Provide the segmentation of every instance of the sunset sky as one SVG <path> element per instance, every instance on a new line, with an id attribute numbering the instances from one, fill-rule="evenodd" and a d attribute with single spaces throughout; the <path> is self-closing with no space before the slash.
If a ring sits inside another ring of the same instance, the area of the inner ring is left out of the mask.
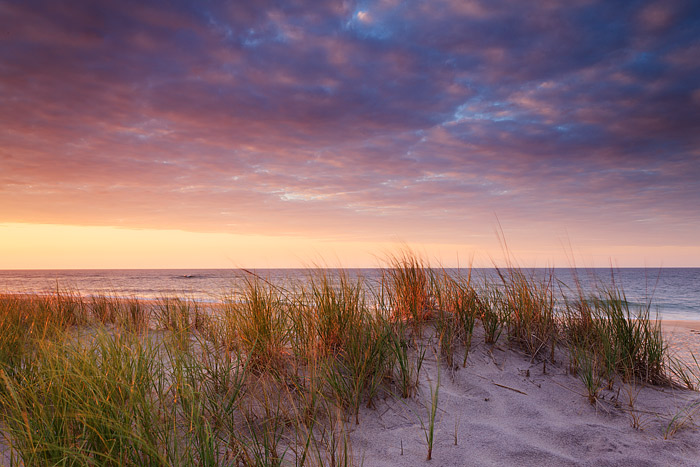
<path id="1" fill-rule="evenodd" d="M 447 265 L 474 260 L 480 266 L 502 257 L 497 232 L 501 227 L 513 255 L 526 266 L 568 265 L 571 257 L 588 266 L 700 266 L 700 1 L 454 1 L 450 0 L 351 2 L 190 1 L 0 1 L 0 268 L 285 267 L 320 260 L 350 266 L 375 266 L 380 255 L 404 243 Z"/>

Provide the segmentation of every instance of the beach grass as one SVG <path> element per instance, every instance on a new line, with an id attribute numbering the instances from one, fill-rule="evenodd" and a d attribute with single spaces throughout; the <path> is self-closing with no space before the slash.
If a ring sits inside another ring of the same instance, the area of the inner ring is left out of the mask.
<path id="1" fill-rule="evenodd" d="M 531 359 L 553 364 L 555 347 L 565 349 L 592 405 L 598 400 L 602 387 L 625 383 L 663 385 L 679 382 L 697 389 L 697 371 L 670 359 L 657 320 L 651 316 L 649 305 L 633 310 L 620 287 L 613 285 L 565 299 L 556 295 L 552 272 L 537 277 L 515 266 L 498 270 L 497 280 L 477 284 L 469 269 L 456 274 L 434 267 L 408 250 L 388 258 L 380 283 L 370 287 L 362 277 L 353 278 L 345 272 L 309 271 L 309 280 L 290 291 L 256 275 L 247 275 L 244 286 L 210 305 L 179 297 L 164 297 L 152 303 L 106 295 L 84 297 L 76 291 L 57 290 L 51 295 L 0 295 L 0 410 L 2 414 L 2 433 L 18 465 L 350 465 L 358 463 L 348 436 L 349 424 L 361 424 L 360 407 L 373 408 L 377 398 L 427 398 L 428 418 L 421 422 L 428 446 L 428 458 L 432 457 L 440 379 L 427 395 L 420 392 L 420 376 L 427 353 L 435 345 L 437 362 L 451 369 L 467 366 L 475 326 L 482 327 L 487 345 L 506 344 Z M 669 435 L 686 424 L 693 407 L 669 422 Z"/>

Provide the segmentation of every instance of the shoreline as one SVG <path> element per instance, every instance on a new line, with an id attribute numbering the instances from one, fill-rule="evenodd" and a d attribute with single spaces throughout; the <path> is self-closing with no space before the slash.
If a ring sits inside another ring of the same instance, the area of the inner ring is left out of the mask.
<path id="1" fill-rule="evenodd" d="M 682 330 L 696 331 L 696 332 L 700 333 L 700 319 L 665 319 L 661 318 L 662 327 L 669 331 Z"/>

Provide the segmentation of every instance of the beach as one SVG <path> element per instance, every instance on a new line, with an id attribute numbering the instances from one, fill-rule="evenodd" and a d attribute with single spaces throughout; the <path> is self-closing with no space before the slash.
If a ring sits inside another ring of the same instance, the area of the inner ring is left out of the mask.
<path id="1" fill-rule="evenodd" d="M 686 320 L 677 320 L 667 319 L 662 321 L 662 328 L 671 354 L 689 363 L 694 362 L 693 355 L 700 361 L 700 321 Z"/>
<path id="2" fill-rule="evenodd" d="M 123 465 L 333 465 L 397 466 L 570 465 L 700 465 L 700 392 L 700 369 L 691 356 L 700 354 L 700 321 L 662 320 L 663 354 L 653 346 L 661 343 L 654 331 L 657 323 L 645 315 L 625 315 L 627 303 L 613 292 L 591 302 L 581 301 L 558 317 L 548 284 L 516 272 L 504 278 L 502 287 L 476 291 L 466 282 L 422 268 L 410 258 L 402 258 L 385 274 L 387 301 L 368 307 L 362 286 L 346 276 L 318 276 L 292 298 L 265 280 L 253 280 L 232 300 L 206 304 L 180 297 L 140 300 L 100 296 L 85 297 L 76 293 L 0 295 L 2 450 L 2 465 L 51 465 L 71 459 L 76 465 L 117 462 Z M 607 363 L 604 342 L 615 347 L 617 360 Z M 631 344 L 636 349 L 626 358 L 622 352 Z"/>

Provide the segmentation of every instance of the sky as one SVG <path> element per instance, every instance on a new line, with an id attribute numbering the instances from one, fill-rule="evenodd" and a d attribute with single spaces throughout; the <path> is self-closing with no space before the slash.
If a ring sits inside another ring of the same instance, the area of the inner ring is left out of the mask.
<path id="1" fill-rule="evenodd" d="M 373 266 L 381 256 L 404 245 L 444 265 L 497 262 L 509 253 L 524 266 L 567 266 L 573 261 L 592 266 L 700 266 L 700 3 L 693 1 L 492 0 L 362 1 L 66 1 L 0 1 L 0 268 L 285 267 L 320 261 L 350 267 Z"/>

